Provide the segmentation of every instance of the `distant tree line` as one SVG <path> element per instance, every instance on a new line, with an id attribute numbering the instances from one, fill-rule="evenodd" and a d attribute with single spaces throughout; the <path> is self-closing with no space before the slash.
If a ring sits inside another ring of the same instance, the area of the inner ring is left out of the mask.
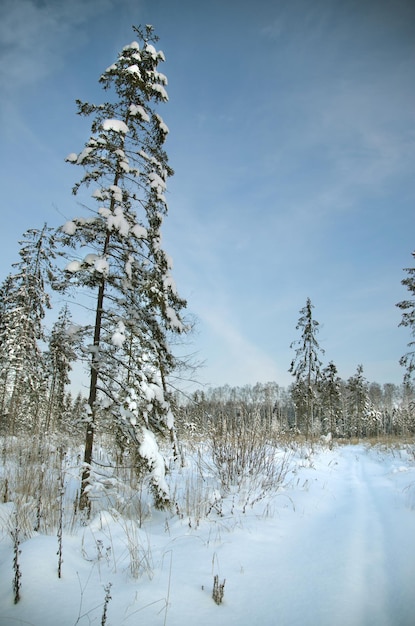
<path id="1" fill-rule="evenodd" d="M 181 435 L 191 432 L 201 436 L 219 423 L 226 423 L 228 429 L 243 423 L 248 426 L 254 424 L 268 431 L 271 436 L 300 434 L 315 437 L 331 433 L 333 438 L 356 438 L 390 436 L 406 437 L 415 434 L 415 412 L 413 406 L 415 395 L 407 384 L 397 385 L 389 383 L 382 385 L 375 382 L 368 382 L 363 375 L 363 368 L 359 366 L 355 375 L 346 380 L 326 378 L 320 382 L 319 388 L 315 390 L 313 405 L 313 424 L 307 428 L 304 396 L 299 397 L 296 383 L 284 388 L 273 382 L 235 387 L 227 385 L 196 391 L 184 400 L 182 396 L 176 396 L 176 421 Z"/>
<path id="2" fill-rule="evenodd" d="M 183 403 L 179 401 L 182 429 L 202 432 L 221 422 L 232 425 L 243 422 L 259 425 L 273 434 L 284 433 L 303 434 L 306 438 L 330 434 L 334 438 L 354 438 L 388 436 L 406 436 L 415 434 L 415 392 L 412 379 L 415 368 L 415 341 L 409 342 L 410 352 L 402 357 L 400 363 L 406 368 L 402 385 L 371 383 L 364 376 L 363 365 L 358 365 L 355 374 L 346 380 L 340 378 L 335 364 L 332 360 L 324 367 L 321 359 L 324 353 L 318 342 L 319 322 L 314 319 L 312 301 L 307 297 L 306 305 L 301 310 L 296 328 L 302 335 L 290 345 L 295 352 L 289 370 L 295 380 L 286 390 L 273 382 L 241 387 L 225 386 L 196 392 Z M 415 336 L 415 300 L 406 300 L 396 305 L 404 311 L 401 325 L 409 327 Z M 401 282 L 415 295 L 415 269 L 408 268 L 408 277 Z"/>

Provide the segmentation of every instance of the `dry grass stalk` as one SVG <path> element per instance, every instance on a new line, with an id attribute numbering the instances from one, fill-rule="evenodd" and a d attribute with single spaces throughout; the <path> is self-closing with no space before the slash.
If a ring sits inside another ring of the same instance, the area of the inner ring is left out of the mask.
<path id="1" fill-rule="evenodd" d="M 224 594 L 224 590 L 226 579 L 224 579 L 220 584 L 218 575 L 215 575 L 214 578 L 212 597 L 216 604 L 220 605 L 222 603 Z"/>

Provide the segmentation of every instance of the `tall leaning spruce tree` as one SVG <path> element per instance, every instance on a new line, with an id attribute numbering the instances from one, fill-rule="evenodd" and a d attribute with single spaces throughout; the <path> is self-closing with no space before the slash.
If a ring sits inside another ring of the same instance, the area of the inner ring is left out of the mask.
<path id="1" fill-rule="evenodd" d="M 99 105 L 77 101 L 79 114 L 92 119 L 91 136 L 80 153 L 71 153 L 66 160 L 83 168 L 83 176 L 73 189 L 75 195 L 81 187 L 91 186 L 95 205 L 86 216 L 72 219 L 61 227 L 61 238 L 67 257 L 65 288 L 70 286 L 91 293 L 94 303 L 89 343 L 82 348 L 90 360 L 84 461 L 79 508 L 90 511 L 89 491 L 92 478 L 94 436 L 98 409 L 103 407 L 112 415 L 117 429 L 133 445 L 148 469 L 157 505 L 161 507 L 168 503 L 169 495 L 164 473 L 165 462 L 157 443 L 159 435 L 167 431 L 175 442 L 174 425 L 167 387 L 167 378 L 176 364 L 168 344 L 169 335 L 186 331 L 181 315 L 186 303 L 177 294 L 171 272 L 171 261 L 161 246 L 161 224 L 167 213 L 166 181 L 173 173 L 163 146 L 169 130 L 156 108 L 168 100 L 166 89 L 167 79 L 158 69 L 165 56 L 154 47 L 158 39 L 149 25 L 144 28 L 132 27 L 138 39 L 122 49 L 117 59 L 98 79 L 109 98 Z"/>
<path id="2" fill-rule="evenodd" d="M 301 338 L 291 343 L 290 347 L 295 349 L 295 355 L 290 365 L 289 372 L 295 377 L 296 381 L 294 387 L 294 399 L 297 411 L 300 415 L 300 419 L 304 422 L 305 428 L 305 436 L 308 438 L 310 430 L 313 431 L 314 424 L 315 402 L 317 389 L 317 385 L 321 375 L 321 362 L 319 357 L 319 353 L 325 354 L 318 344 L 317 337 L 319 322 L 314 319 L 312 311 L 313 307 L 310 298 L 307 298 L 306 305 L 300 311 L 300 316 L 296 328 L 297 330 L 301 330 Z"/>

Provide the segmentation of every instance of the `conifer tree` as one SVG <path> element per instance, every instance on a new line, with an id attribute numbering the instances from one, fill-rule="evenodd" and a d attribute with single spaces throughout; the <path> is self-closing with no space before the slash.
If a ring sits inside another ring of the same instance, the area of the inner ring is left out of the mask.
<path id="1" fill-rule="evenodd" d="M 363 373 L 363 366 L 359 364 L 355 374 L 347 380 L 348 414 L 348 432 L 349 436 L 355 436 L 360 437 L 367 434 L 368 417 L 370 412 L 370 405 L 368 393 L 368 383 Z"/>
<path id="2" fill-rule="evenodd" d="M 13 281 L 13 277 L 9 274 L 0 286 L 0 415 L 2 416 L 1 431 L 6 429 L 5 419 L 7 415 L 7 404 L 10 386 L 10 373 L 11 369 L 10 356 L 10 346 L 9 342 L 10 336 L 8 329 L 9 321 L 10 303 L 8 295 L 12 288 Z"/>
<path id="3" fill-rule="evenodd" d="M 297 330 L 301 330 L 301 338 L 291 343 L 291 348 L 295 348 L 295 356 L 291 363 L 289 371 L 296 379 L 294 396 L 296 397 L 297 410 L 300 414 L 300 418 L 304 418 L 305 424 L 305 433 L 307 439 L 311 428 L 312 431 L 314 426 L 315 405 L 317 386 L 320 376 L 320 371 L 322 363 L 319 357 L 319 353 L 324 354 L 324 350 L 320 348 L 316 337 L 319 329 L 319 323 L 313 317 L 312 310 L 314 307 L 311 302 L 310 298 L 307 298 L 306 305 L 300 311 L 300 317 L 296 327 Z"/>
<path id="4" fill-rule="evenodd" d="M 400 326 L 408 327 L 413 338 L 408 344 L 410 350 L 400 358 L 400 363 L 405 369 L 404 380 L 405 384 L 410 384 L 412 380 L 415 369 L 415 267 L 410 268 L 404 268 L 407 275 L 401 282 L 408 290 L 413 298 L 411 299 L 404 300 L 395 305 L 403 311 Z M 415 259 L 415 251 L 411 254 Z"/>
<path id="5" fill-rule="evenodd" d="M 159 71 L 159 64 L 164 61 L 164 54 L 155 48 L 156 39 L 151 26 L 134 29 L 138 39 L 123 49 L 116 60 L 100 77 L 100 82 L 108 96 L 107 101 L 98 105 L 77 101 L 79 113 L 92 119 L 90 137 L 80 154 L 71 153 L 66 160 L 84 168 L 83 176 L 73 189 L 75 195 L 81 187 L 93 185 L 93 197 L 97 205 L 87 216 L 68 221 L 61 229 L 62 242 L 68 251 L 73 253 L 66 267 L 67 284 L 94 294 L 95 304 L 90 343 L 90 376 L 87 425 L 80 506 L 87 509 L 97 409 L 101 401 L 111 410 L 118 426 L 137 449 L 150 471 L 157 505 L 163 506 L 170 499 L 164 475 L 164 461 L 156 441 L 159 434 L 167 429 L 175 440 L 174 422 L 168 398 L 167 379 L 176 363 L 168 344 L 169 334 L 181 334 L 186 329 L 180 314 L 186 303 L 178 295 L 171 273 L 171 261 L 161 246 L 161 225 L 168 208 L 165 195 L 167 179 L 173 174 L 163 145 L 169 130 L 157 110 L 158 105 L 168 100 L 165 75 Z"/>
<path id="6" fill-rule="evenodd" d="M 342 398 L 341 381 L 335 364 L 331 361 L 322 371 L 320 386 L 320 397 L 322 412 L 323 426 L 326 433 L 329 432 L 334 436 L 342 433 Z"/>
<path id="7" fill-rule="evenodd" d="M 45 430 L 53 429 L 55 416 L 58 416 L 61 420 L 64 411 L 65 391 L 66 385 L 70 383 L 69 374 L 72 368 L 73 363 L 77 357 L 75 350 L 75 336 L 70 332 L 71 326 L 71 315 L 66 304 L 60 312 L 57 320 L 54 324 L 48 338 L 48 350 L 44 356 L 48 377 L 48 397 L 45 420 Z"/>
<path id="8" fill-rule="evenodd" d="M 50 301 L 47 286 L 53 279 L 54 272 L 53 263 L 55 256 L 55 242 L 52 229 L 44 225 L 42 229 L 30 229 L 24 233 L 20 246 L 20 261 L 14 264 L 15 273 L 8 276 L 2 287 L 0 337 L 3 387 L 2 400 L 3 407 L 8 413 L 12 432 L 17 420 L 24 417 L 26 427 L 37 425 L 33 422 L 37 416 L 41 399 L 40 395 L 45 391 L 45 376 L 43 358 L 39 343 L 44 340 L 43 320 L 46 308 L 50 308 Z"/>

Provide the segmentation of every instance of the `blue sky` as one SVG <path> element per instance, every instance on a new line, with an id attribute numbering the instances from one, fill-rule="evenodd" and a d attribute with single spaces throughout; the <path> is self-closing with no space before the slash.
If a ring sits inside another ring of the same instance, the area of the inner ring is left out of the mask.
<path id="1" fill-rule="evenodd" d="M 89 123 L 76 115 L 75 98 L 97 102 L 104 98 L 97 80 L 122 47 L 134 39 L 131 24 L 153 23 L 166 57 L 169 101 L 160 111 L 171 132 L 165 145 L 175 174 L 168 187 L 169 216 L 164 225 L 164 247 L 173 258 L 175 282 L 199 324 L 188 348 L 204 365 L 197 375 L 203 383 L 240 385 L 273 380 L 284 386 L 291 382 L 289 368 L 299 311 L 310 296 L 320 328 L 319 341 L 325 352 L 324 363 L 334 360 L 343 379 L 352 375 L 360 362 L 369 381 L 401 383 L 403 372 L 398 362 L 410 339 L 408 329 L 398 328 L 400 313 L 395 304 L 406 297 L 403 268 L 413 265 L 415 213 L 415 4 L 410 0 L 276 0 L 199 2 L 191 0 L 2 0 L 0 10 L 0 176 L 2 195 L 0 241 L 0 280 L 4 279 L 18 255 L 18 241 L 25 229 L 48 223 L 54 227 L 81 212 L 70 190 L 82 173 L 64 162 L 67 153 L 80 152 L 89 134 Z"/>

